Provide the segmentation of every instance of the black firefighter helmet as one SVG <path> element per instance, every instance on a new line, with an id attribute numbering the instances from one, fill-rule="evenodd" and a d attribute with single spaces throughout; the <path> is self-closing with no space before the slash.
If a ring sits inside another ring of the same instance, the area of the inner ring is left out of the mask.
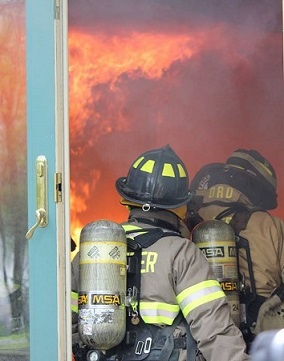
<path id="1" fill-rule="evenodd" d="M 119 194 L 128 201 L 143 205 L 147 204 L 151 207 L 156 207 L 164 209 L 171 209 L 179 207 L 189 202 L 191 196 L 189 190 L 189 179 L 187 170 L 184 164 L 168 144 L 164 147 L 148 151 L 142 154 L 134 161 L 129 170 L 127 177 L 122 177 L 116 180 L 116 188 Z"/>
<path id="2" fill-rule="evenodd" d="M 257 150 L 236 149 L 229 157 L 225 163 L 214 163 L 203 166 L 196 174 L 192 180 L 191 185 L 191 190 L 207 189 L 217 184 L 227 184 L 243 193 L 251 202 L 255 206 L 268 210 L 275 209 L 277 206 L 277 182 L 275 170 L 267 159 L 262 156 Z"/>

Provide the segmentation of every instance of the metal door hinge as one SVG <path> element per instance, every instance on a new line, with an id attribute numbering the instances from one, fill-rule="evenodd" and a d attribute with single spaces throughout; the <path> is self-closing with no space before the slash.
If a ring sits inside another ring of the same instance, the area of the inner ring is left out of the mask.
<path id="1" fill-rule="evenodd" d="M 56 203 L 62 202 L 62 173 L 55 173 L 54 176 L 54 198 Z"/>

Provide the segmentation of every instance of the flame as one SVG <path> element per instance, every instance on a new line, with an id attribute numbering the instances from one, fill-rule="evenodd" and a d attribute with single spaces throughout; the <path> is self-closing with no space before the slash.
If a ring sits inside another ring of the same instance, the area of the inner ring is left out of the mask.
<path id="1" fill-rule="evenodd" d="M 71 136 L 80 134 L 82 128 L 81 125 L 83 119 L 92 119 L 93 121 L 104 122 L 104 127 L 99 132 L 107 132 L 112 131 L 113 125 L 105 119 L 101 119 L 100 113 L 93 106 L 96 101 L 97 94 L 92 93 L 93 87 L 99 84 L 109 84 L 111 90 L 118 93 L 118 84 L 122 75 L 126 73 L 128 77 L 135 78 L 143 77 L 150 79 L 159 78 L 169 67 L 174 61 L 181 61 L 186 58 L 190 58 L 197 48 L 198 41 L 189 35 L 182 34 L 170 35 L 166 34 L 138 33 L 134 33 L 127 37 L 119 37 L 115 36 L 111 37 L 101 36 L 83 33 L 71 29 L 69 32 L 69 48 L 70 114 L 72 121 Z M 118 111 L 117 115 L 116 130 L 123 130 L 127 125 L 124 117 Z M 121 103 L 123 103 L 123 94 L 115 94 L 121 97 Z"/>
<path id="2" fill-rule="evenodd" d="M 70 131 L 71 151 L 73 155 L 83 152 L 83 148 L 92 145 L 100 135 L 116 131 L 121 132 L 128 129 L 128 119 L 123 113 L 124 96 L 117 86 L 124 74 L 133 79 L 142 77 L 148 79 L 159 79 L 171 65 L 175 62 L 190 58 L 200 47 L 201 40 L 188 34 L 181 34 L 133 33 L 128 36 L 121 37 L 115 36 L 111 37 L 89 34 L 70 29 L 68 38 L 69 44 L 69 75 L 70 117 L 71 126 Z M 88 182 L 79 178 L 71 183 L 71 233 L 74 239 L 78 241 L 78 236 L 83 225 L 79 220 L 78 216 L 87 210 L 87 201 L 100 178 L 100 170 L 92 170 L 92 175 L 88 178 Z M 116 104 L 121 104 L 121 109 L 117 108 L 112 110 L 110 103 L 104 118 L 95 106 L 96 102 L 101 94 L 93 91 L 94 87 L 100 84 L 108 84 L 109 88 L 116 95 Z M 78 145 L 77 139 L 85 136 L 82 132 L 83 126 L 88 120 L 96 124 L 96 136 L 84 138 L 84 145 Z M 115 116 L 111 117 L 113 111 Z"/>
<path id="3" fill-rule="evenodd" d="M 185 106 L 174 113 L 183 127 L 185 115 L 194 120 L 186 127 L 191 139 L 191 150 L 183 149 L 185 155 L 196 150 L 189 162 L 192 175 L 203 164 L 217 161 L 219 156 L 230 153 L 234 148 L 245 147 L 258 149 L 265 154 L 267 149 L 263 147 L 268 144 L 275 134 L 280 145 L 279 132 L 278 107 L 274 114 L 277 124 L 270 132 L 271 137 L 267 139 L 267 132 L 256 132 L 254 125 L 265 123 L 267 117 L 263 116 L 262 104 L 268 104 L 267 112 L 269 113 L 269 93 L 271 89 L 266 90 L 267 84 L 271 84 L 268 73 L 269 67 L 275 69 L 279 61 L 278 57 L 270 61 L 267 56 L 270 50 L 277 48 L 272 43 L 279 40 L 270 32 L 259 31 L 259 27 L 245 27 L 246 33 L 242 33 L 239 28 L 229 22 L 220 21 L 213 25 L 202 24 L 193 30 L 156 32 L 150 28 L 147 32 L 136 31 L 118 32 L 114 35 L 92 31 L 88 33 L 79 28 L 69 28 L 69 100 L 71 159 L 71 233 L 76 241 L 82 226 L 93 218 L 90 200 L 102 182 L 107 183 L 112 187 L 105 186 L 98 191 L 103 193 L 104 201 L 97 199 L 92 201 L 97 207 L 95 214 L 110 214 L 113 220 L 120 221 L 125 212 L 117 211 L 114 205 L 113 194 L 113 170 L 108 171 L 101 155 L 106 149 L 100 149 L 98 144 L 105 146 L 101 139 L 114 133 L 123 140 L 127 137 L 118 136 L 134 129 L 133 118 L 139 123 L 145 122 L 146 115 L 138 115 L 137 104 L 132 104 L 127 80 L 132 80 L 134 85 L 149 81 L 158 87 L 167 84 L 170 90 L 169 96 L 181 97 Z M 163 137 L 172 139 L 176 144 L 183 143 L 186 149 L 188 141 L 180 138 L 184 135 L 169 125 L 171 121 L 167 113 L 169 109 L 163 88 L 160 93 L 155 90 L 162 101 L 156 105 L 156 99 L 148 99 L 149 113 L 154 117 L 157 127 L 151 126 L 152 133 L 158 133 L 145 146 L 158 143 Z M 178 66 L 183 64 L 187 77 L 183 79 Z M 241 126 L 246 122 L 244 129 L 250 128 L 244 135 Z M 165 124 L 165 130 L 158 127 L 161 123 Z M 208 123 L 215 124 L 209 130 Z M 103 209 L 105 203 L 109 213 Z M 224 138 L 223 134 L 228 134 L 228 139 Z M 140 140 L 136 133 L 138 146 Z M 174 94 L 172 87 L 179 94 Z M 272 81 L 276 78 L 272 73 Z M 275 87 L 277 93 L 278 83 Z"/>

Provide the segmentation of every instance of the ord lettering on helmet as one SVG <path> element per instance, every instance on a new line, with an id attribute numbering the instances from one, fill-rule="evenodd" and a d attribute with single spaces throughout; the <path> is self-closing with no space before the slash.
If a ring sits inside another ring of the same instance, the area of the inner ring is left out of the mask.
<path id="1" fill-rule="evenodd" d="M 154 273 L 155 271 L 155 265 L 157 261 L 158 257 L 158 254 L 155 252 L 150 252 L 144 251 L 142 252 L 141 269 L 141 273 Z"/>
<path id="2" fill-rule="evenodd" d="M 209 191 L 209 198 L 227 199 L 231 199 L 233 196 L 233 189 L 232 187 L 222 186 L 216 186 L 218 187 L 212 186 Z"/>

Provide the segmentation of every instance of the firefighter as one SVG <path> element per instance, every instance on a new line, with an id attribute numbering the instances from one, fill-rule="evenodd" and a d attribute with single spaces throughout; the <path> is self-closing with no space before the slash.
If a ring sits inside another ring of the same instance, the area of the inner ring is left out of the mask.
<path id="1" fill-rule="evenodd" d="M 197 246 L 183 235 L 185 229 L 183 221 L 187 210 L 187 204 L 191 198 L 188 175 L 185 165 L 169 145 L 161 148 L 148 151 L 140 155 L 131 166 L 126 177 L 119 178 L 116 182 L 116 188 L 121 198 L 121 204 L 127 207 L 129 214 L 128 220 L 122 224 L 129 237 L 135 237 L 141 228 L 146 232 L 150 230 L 159 230 L 166 233 L 147 248 L 142 250 L 141 273 L 141 284 L 139 294 L 138 314 L 134 323 L 143 324 L 154 332 L 151 350 L 146 360 L 160 359 L 169 360 L 187 360 L 186 355 L 195 350 L 195 346 L 189 346 L 190 334 L 197 346 L 197 353 L 196 360 L 218 361 L 240 361 L 249 359 L 246 353 L 246 345 L 240 331 L 235 325 L 232 319 L 227 299 L 208 262 Z M 175 325 L 173 335 L 174 339 L 170 341 L 167 336 L 167 330 L 171 329 Z M 128 360 L 137 360 L 137 355 L 128 356 Z M 159 343 L 163 348 L 157 351 Z"/>
<path id="2" fill-rule="evenodd" d="M 256 323 L 261 305 L 268 301 L 275 306 L 275 298 L 271 301 L 270 296 L 274 294 L 278 295 L 277 301 L 279 306 L 284 297 L 281 275 L 284 265 L 284 247 L 283 243 L 284 231 L 284 222 L 280 219 L 271 215 L 268 211 L 277 208 L 277 183 L 275 170 L 268 160 L 255 150 L 237 149 L 228 157 L 225 163 L 213 163 L 203 166 L 196 174 L 191 183 L 191 189 L 195 194 L 195 199 L 188 211 L 187 226 L 191 228 L 202 220 L 221 219 L 230 224 L 234 229 L 236 234 L 248 242 L 246 247 L 239 249 L 239 272 L 242 279 L 244 298 L 247 307 L 244 321 L 250 327 Z M 260 330 L 277 328 L 282 324 L 284 328 L 283 306 L 280 315 L 272 318 Z M 267 316 L 268 312 L 261 312 Z"/>

